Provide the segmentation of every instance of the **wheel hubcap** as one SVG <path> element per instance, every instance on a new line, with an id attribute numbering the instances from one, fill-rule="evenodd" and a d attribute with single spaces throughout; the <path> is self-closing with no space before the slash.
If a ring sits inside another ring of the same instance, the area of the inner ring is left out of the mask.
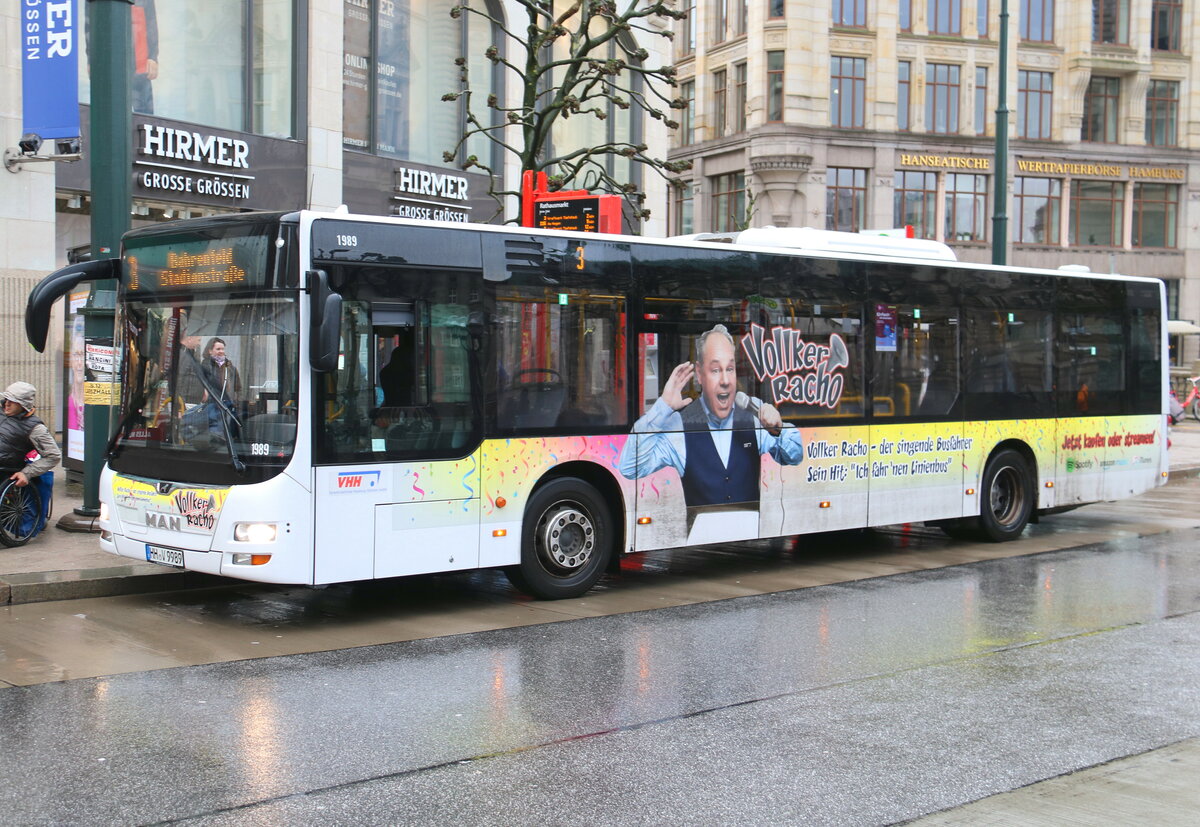
<path id="1" fill-rule="evenodd" d="M 592 518 L 582 507 L 575 503 L 560 503 L 547 510 L 538 526 L 537 535 L 539 556 L 549 568 L 567 572 L 576 570 L 584 566 L 591 557 L 595 547 L 595 528 Z"/>
<path id="2" fill-rule="evenodd" d="M 991 509 L 996 521 L 1002 525 L 1010 525 L 1018 519 L 1023 506 L 1023 490 L 1017 469 L 1010 466 L 999 470 L 994 478 L 990 494 Z"/>

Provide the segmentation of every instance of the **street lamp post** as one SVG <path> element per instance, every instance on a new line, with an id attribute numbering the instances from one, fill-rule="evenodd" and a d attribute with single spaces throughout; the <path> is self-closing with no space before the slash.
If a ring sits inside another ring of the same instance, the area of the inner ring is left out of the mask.
<path id="1" fill-rule="evenodd" d="M 1007 263 L 1008 221 L 1007 208 L 1007 180 L 1009 112 L 1007 104 L 1008 37 L 1009 22 L 1008 0 L 1001 0 L 999 44 L 998 105 L 996 111 L 995 170 L 992 254 L 992 264 L 1003 265 Z"/>
<path id="2" fill-rule="evenodd" d="M 132 100 L 131 87 L 132 45 L 131 0 L 88 0 L 90 46 L 88 55 L 91 84 L 89 154 L 92 197 L 91 222 L 91 253 L 93 260 L 119 256 L 121 236 L 130 228 L 132 147 Z M 99 479 L 110 428 L 111 399 L 115 383 L 88 381 L 85 385 L 83 505 L 59 520 L 60 529 L 92 531 L 95 517 L 99 515 Z M 87 302 L 83 308 L 85 344 L 113 340 L 116 281 L 108 280 L 94 283 Z"/>

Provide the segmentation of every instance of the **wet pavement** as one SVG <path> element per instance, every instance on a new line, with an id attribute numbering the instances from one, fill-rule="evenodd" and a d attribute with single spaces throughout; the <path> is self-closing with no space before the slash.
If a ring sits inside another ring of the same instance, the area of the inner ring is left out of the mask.
<path id="1" fill-rule="evenodd" d="M 0 754 L 22 757 L 0 765 L 0 813 L 14 823 L 146 823 L 188 818 L 204 824 L 349 823 L 508 824 L 533 812 L 545 823 L 894 823 L 1200 736 L 1200 571 L 1195 530 L 799 590 L 436 639 L 10 688 L 0 692 Z"/>
<path id="2" fill-rule="evenodd" d="M 0 690 L 0 754 L 21 758 L 0 763 L 0 822 L 27 824 L 153 823 L 181 819 L 208 824 L 445 824 L 571 823 L 893 823 L 917 818 L 930 824 L 1193 823 L 1200 801 L 1194 781 L 1200 762 L 1200 563 L 1193 550 L 1200 526 L 1200 424 L 1176 429 L 1172 484 L 1135 500 L 1092 506 L 1048 519 L 1016 544 L 949 544 L 935 532 L 897 528 L 851 546 L 707 551 L 702 564 L 687 555 L 637 555 L 637 566 L 579 601 L 524 602 L 490 572 L 307 590 L 242 584 L 232 587 L 0 607 L 0 681 L 23 684 Z M 0 551 L 0 579 L 38 575 L 5 555 L 32 555 L 49 582 L 88 584 L 164 576 L 157 567 L 110 577 L 114 557 L 84 546 L 92 537 L 51 531 L 26 549 Z"/>

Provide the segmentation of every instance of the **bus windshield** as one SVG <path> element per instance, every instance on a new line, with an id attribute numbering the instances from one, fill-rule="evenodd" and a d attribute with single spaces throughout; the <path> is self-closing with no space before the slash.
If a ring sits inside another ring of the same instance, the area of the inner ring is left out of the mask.
<path id="1" fill-rule="evenodd" d="M 110 451 L 109 465 L 121 473 L 226 485 L 264 479 L 281 471 L 295 446 L 298 368 L 297 301 L 295 293 L 260 291 L 233 294 L 204 294 L 190 298 L 127 296 L 120 310 L 115 353 L 123 370 L 119 421 Z"/>

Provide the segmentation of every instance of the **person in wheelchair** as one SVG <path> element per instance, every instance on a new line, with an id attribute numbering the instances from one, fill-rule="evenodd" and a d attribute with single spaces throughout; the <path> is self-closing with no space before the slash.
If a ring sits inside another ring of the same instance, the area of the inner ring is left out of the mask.
<path id="1" fill-rule="evenodd" d="M 61 459 L 61 451 L 47 427 L 35 414 L 36 389 L 29 383 L 13 382 L 2 393 L 4 417 L 0 417 L 0 467 L 3 471 L 0 501 L 0 544 L 8 547 L 23 545 L 44 527 L 52 499 L 53 469 Z M 29 459 L 36 452 L 36 459 Z"/>
<path id="2" fill-rule="evenodd" d="M 19 488 L 29 485 L 30 481 L 55 468 L 61 459 L 61 451 L 46 425 L 35 414 L 36 388 L 27 382 L 13 382 L 2 393 L 4 418 L 0 421 L 0 468 L 15 469 L 9 477 Z M 36 450 L 40 457 L 27 464 L 26 457 L 32 450 Z"/>

